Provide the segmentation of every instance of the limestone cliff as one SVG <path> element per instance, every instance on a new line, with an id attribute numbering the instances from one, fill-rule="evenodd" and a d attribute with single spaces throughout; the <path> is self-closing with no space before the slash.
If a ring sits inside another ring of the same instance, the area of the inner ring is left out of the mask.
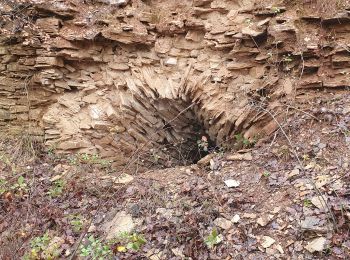
<path id="1" fill-rule="evenodd" d="M 0 56 L 0 131 L 19 132 L 28 131 L 31 135 L 42 136 L 47 147 L 54 147 L 59 151 L 92 152 L 113 160 L 115 166 L 125 166 L 132 155 L 144 164 L 150 163 L 156 157 L 171 166 L 172 160 L 179 161 L 185 152 L 191 153 L 201 135 L 207 135 L 217 146 L 230 146 L 234 144 L 234 135 L 242 133 L 247 138 L 262 138 L 276 130 L 277 124 L 268 111 L 275 115 L 276 119 L 282 118 L 290 102 L 307 102 L 308 97 L 318 97 L 324 94 L 318 90 L 346 90 L 350 85 L 350 22 L 348 1 L 344 1 L 324 8 L 320 1 L 274 1 L 242 0 L 195 0 L 191 1 L 157 0 L 107 0 L 101 1 L 63 0 L 44 0 L 18 1 L 3 0 L 0 4 L 1 17 Z"/>

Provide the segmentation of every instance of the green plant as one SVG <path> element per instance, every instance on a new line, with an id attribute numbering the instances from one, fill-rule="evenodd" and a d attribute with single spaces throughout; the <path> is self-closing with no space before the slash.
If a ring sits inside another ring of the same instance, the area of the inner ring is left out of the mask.
<path id="1" fill-rule="evenodd" d="M 239 134 L 234 135 L 234 136 L 236 140 L 236 144 L 237 148 L 248 148 L 254 145 L 256 141 L 255 140 L 251 141 L 243 136 L 240 132 Z"/>
<path id="2" fill-rule="evenodd" d="M 0 161 L 4 163 L 7 167 L 11 168 L 12 173 L 16 174 L 14 173 L 16 173 L 16 169 L 15 165 L 11 162 L 10 158 L 5 154 L 1 153 L 3 154 L 0 154 Z"/>
<path id="3" fill-rule="evenodd" d="M 93 235 L 88 238 L 88 244 L 86 245 L 81 245 L 80 248 L 80 256 L 87 257 L 88 257 L 94 260 L 98 260 L 111 259 L 112 257 L 112 250 L 111 250 L 109 245 L 107 244 L 103 244 L 99 239 L 95 239 Z"/>
<path id="4" fill-rule="evenodd" d="M 312 207 L 312 204 L 311 200 L 307 199 L 304 199 L 303 204 L 304 206 L 309 208 Z"/>
<path id="5" fill-rule="evenodd" d="M 111 165 L 111 161 L 102 159 L 96 154 L 92 154 L 92 155 L 85 153 L 82 154 L 70 155 L 67 158 L 71 166 L 72 165 L 77 165 L 83 163 L 83 164 L 94 165 L 99 165 L 105 168 Z"/>
<path id="6" fill-rule="evenodd" d="M 20 192 L 27 192 L 28 190 L 28 186 L 25 182 L 25 180 L 23 176 L 20 176 L 17 180 L 17 182 L 11 186 L 12 191 L 13 190 L 16 190 Z"/>
<path id="7" fill-rule="evenodd" d="M 203 137 L 199 140 L 197 140 L 197 144 L 199 149 L 204 151 L 207 152 L 208 150 L 208 146 L 209 146 L 207 137 L 205 136 L 201 136 Z"/>
<path id="8" fill-rule="evenodd" d="M 126 244 L 127 245 L 121 246 L 119 247 L 119 251 L 123 251 L 122 249 L 124 248 L 129 250 L 133 250 L 137 251 L 147 242 L 143 235 L 135 233 L 131 234 L 128 232 L 124 232 L 117 238 L 117 242 L 119 238 L 119 242 Z"/>
<path id="9" fill-rule="evenodd" d="M 206 237 L 204 241 L 208 248 L 210 249 L 214 248 L 214 246 L 222 242 L 223 238 L 221 234 L 218 234 L 217 229 L 214 228 L 207 237 Z"/>
<path id="10" fill-rule="evenodd" d="M 54 259 L 58 257 L 60 253 L 58 244 L 56 243 L 52 243 L 52 238 L 47 234 L 49 233 L 46 233 L 42 236 L 33 238 L 30 242 L 30 252 L 24 255 L 23 259 L 26 260 L 46 259 L 50 260 Z"/>
<path id="11" fill-rule="evenodd" d="M 77 157 L 73 155 L 69 155 L 68 158 L 67 158 L 70 165 L 77 165 L 78 161 Z"/>
<path id="12" fill-rule="evenodd" d="M 4 179 L 0 179 L 0 195 L 1 195 L 7 191 L 7 181 Z"/>
<path id="13" fill-rule="evenodd" d="M 293 61 L 293 59 L 291 55 L 292 54 L 286 54 L 288 55 L 283 55 L 283 56 L 282 60 L 287 63 L 289 63 Z"/>
<path id="14" fill-rule="evenodd" d="M 63 192 L 65 184 L 66 184 L 65 181 L 61 180 L 56 180 L 58 181 L 53 182 L 53 185 L 47 193 L 50 197 L 56 197 L 60 196 Z"/>
<path id="15" fill-rule="evenodd" d="M 245 23 L 249 25 L 252 23 L 252 19 L 247 18 L 246 20 L 245 18 Z"/>
<path id="16" fill-rule="evenodd" d="M 272 174 L 269 173 L 271 172 L 265 171 L 263 172 L 263 176 L 267 178 L 268 177 Z"/>
<path id="17" fill-rule="evenodd" d="M 277 14 L 281 13 L 281 9 L 275 6 L 273 6 L 271 7 L 271 11 L 272 11 L 276 14 Z"/>
<path id="18" fill-rule="evenodd" d="M 82 230 L 84 223 L 85 219 L 80 215 L 72 215 L 68 218 L 70 218 L 70 224 L 72 225 L 74 232 L 80 232 Z"/>

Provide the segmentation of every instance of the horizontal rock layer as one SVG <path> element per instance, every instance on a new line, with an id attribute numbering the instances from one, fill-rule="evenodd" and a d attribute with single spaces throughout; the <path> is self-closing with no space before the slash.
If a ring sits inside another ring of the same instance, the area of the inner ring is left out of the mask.
<path id="1" fill-rule="evenodd" d="M 243 133 L 245 138 L 256 139 L 270 134 L 278 127 L 269 110 L 279 119 L 285 111 L 285 103 L 296 99 L 307 100 L 308 94 L 323 89 L 345 89 L 350 86 L 350 25 L 349 10 L 347 6 L 340 5 L 329 11 L 329 18 L 317 15 L 317 6 L 298 3 L 291 4 L 282 2 L 269 5 L 261 1 L 247 0 L 211 0 L 179 1 L 142 0 L 124 1 L 35 1 L 1 3 L 0 70 L 0 131 L 19 132 L 28 131 L 31 135 L 43 136 L 47 146 L 62 152 L 69 151 L 96 153 L 113 161 L 115 166 L 125 167 L 134 162 L 147 165 L 155 160 L 169 165 L 192 154 L 200 137 L 206 135 L 219 146 L 232 146 L 235 140 L 234 135 Z M 13 15 L 20 7 L 21 13 Z"/>

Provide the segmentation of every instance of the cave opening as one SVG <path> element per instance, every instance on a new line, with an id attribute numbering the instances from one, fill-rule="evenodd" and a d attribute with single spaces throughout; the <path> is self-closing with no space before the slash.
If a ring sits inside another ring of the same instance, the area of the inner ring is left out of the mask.
<path id="1" fill-rule="evenodd" d="M 163 123 L 162 131 L 165 138 L 157 142 L 157 145 L 158 152 L 161 151 L 158 162 L 166 167 L 172 167 L 182 165 L 188 165 L 197 163 L 202 158 L 209 154 L 220 150 L 215 141 L 210 138 L 203 124 L 196 113 L 200 108 L 196 105 L 184 100 L 162 99 L 154 103 L 154 107 L 156 108 L 157 114 Z M 157 151 L 153 148 L 152 152 Z"/>

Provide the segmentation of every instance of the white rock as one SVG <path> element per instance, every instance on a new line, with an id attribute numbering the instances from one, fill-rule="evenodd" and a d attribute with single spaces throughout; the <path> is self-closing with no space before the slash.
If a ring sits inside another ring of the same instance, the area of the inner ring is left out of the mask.
<path id="1" fill-rule="evenodd" d="M 218 218 L 214 220 L 214 224 L 219 227 L 226 230 L 227 229 L 231 228 L 232 224 L 232 222 L 224 218 Z"/>
<path id="2" fill-rule="evenodd" d="M 126 184 L 132 181 L 133 181 L 134 178 L 132 178 L 134 177 L 128 174 L 124 173 L 122 174 L 114 180 L 114 183 L 119 184 Z"/>
<path id="3" fill-rule="evenodd" d="M 265 226 L 272 220 L 274 216 L 270 214 L 269 215 L 265 215 L 260 217 L 257 219 L 257 223 L 261 226 Z"/>
<path id="4" fill-rule="evenodd" d="M 238 223 L 240 219 L 240 217 L 237 213 L 236 216 L 235 214 L 231 220 L 233 223 Z"/>
<path id="5" fill-rule="evenodd" d="M 225 180 L 224 183 L 225 183 L 227 187 L 231 188 L 234 187 L 238 187 L 240 186 L 240 182 L 232 179 L 227 179 L 229 180 Z"/>
<path id="6" fill-rule="evenodd" d="M 288 178 L 293 178 L 291 177 L 296 176 L 300 174 L 300 170 L 297 168 L 293 169 L 288 175 Z"/>
<path id="7" fill-rule="evenodd" d="M 249 161 L 253 160 L 253 158 L 251 154 L 252 153 L 242 153 L 244 154 L 236 153 L 238 154 L 233 154 L 226 157 L 227 160 L 232 161 Z"/>
<path id="8" fill-rule="evenodd" d="M 124 232 L 130 232 L 134 229 L 135 225 L 133 221 L 132 216 L 123 211 L 117 213 L 113 219 L 109 222 L 108 222 L 103 225 L 103 229 L 107 235 L 106 237 L 107 241 L 108 239 L 112 239 Z"/>
<path id="9" fill-rule="evenodd" d="M 318 237 L 309 242 L 307 246 L 304 248 L 307 250 L 311 253 L 316 252 L 320 252 L 324 250 L 325 248 L 326 242 L 326 238 L 322 237 Z"/>
<path id="10" fill-rule="evenodd" d="M 170 58 L 169 58 L 165 61 L 165 65 L 168 66 L 173 66 L 177 65 L 177 59 L 172 57 Z"/>
<path id="11" fill-rule="evenodd" d="M 262 247 L 267 248 L 268 248 L 276 242 L 274 239 L 268 236 L 263 236 L 261 239 L 261 243 Z"/>
<path id="12" fill-rule="evenodd" d="M 276 249 L 281 253 L 279 254 L 284 254 L 284 251 L 281 245 L 279 243 L 277 246 L 276 244 Z"/>

